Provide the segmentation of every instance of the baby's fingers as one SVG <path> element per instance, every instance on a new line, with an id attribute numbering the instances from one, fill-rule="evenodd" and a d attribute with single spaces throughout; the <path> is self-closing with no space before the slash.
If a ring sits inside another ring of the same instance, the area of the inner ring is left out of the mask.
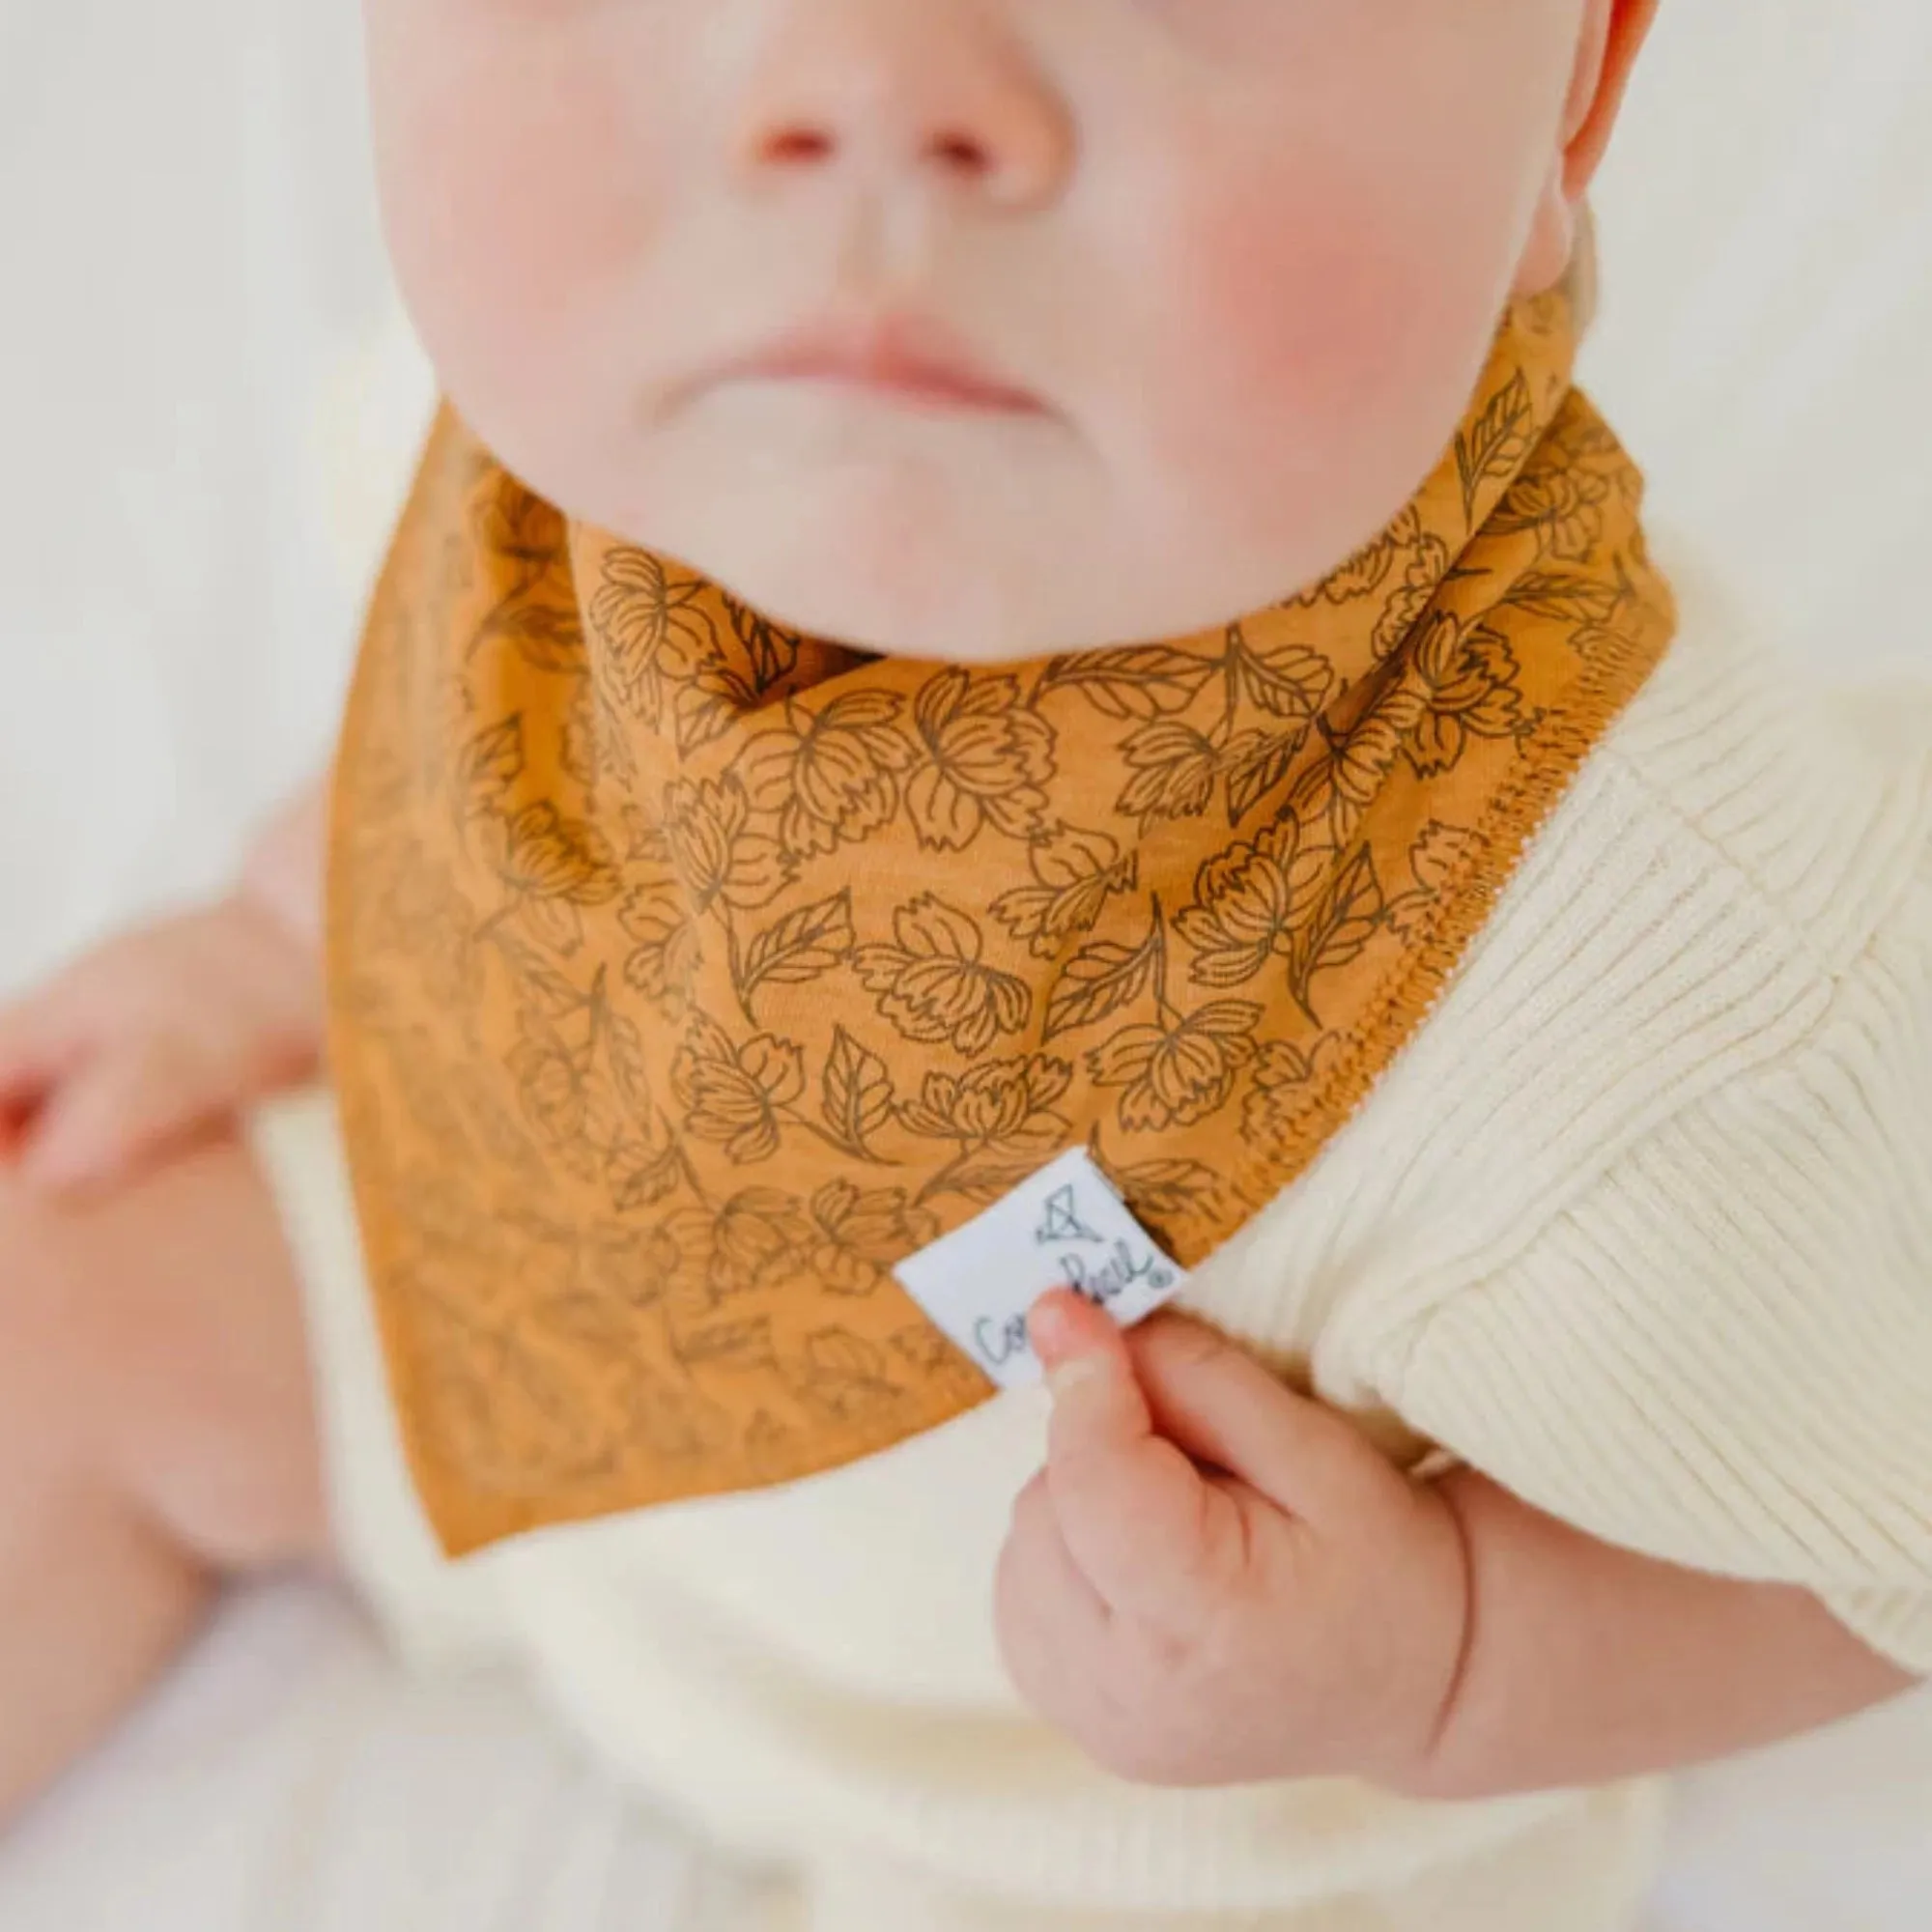
<path id="1" fill-rule="evenodd" d="M 152 1045 L 103 1051 L 84 1064 L 50 1093 L 27 1131 L 19 1172 L 29 1185 L 52 1193 L 83 1193 L 112 1185 L 173 1141 L 205 1123 L 219 1103 L 208 1081 L 187 1056 Z"/>
<path id="2" fill-rule="evenodd" d="M 1048 1371 L 1054 1400 L 1045 1479 L 1062 1534 L 1076 1563 L 1111 1609 L 1178 1631 L 1196 1624 L 1205 1604 L 1239 1565 L 1241 1532 L 1233 1501 L 1206 1480 L 1184 1453 L 1156 1434 L 1122 1333 L 1107 1316 L 1074 1294 L 1045 1296 L 1033 1315 L 1033 1340 Z"/>
<path id="3" fill-rule="evenodd" d="M 54 993 L 36 996 L 0 1011 L 0 1156 L 24 1140 L 30 1122 L 80 1057 L 82 1042 L 71 1006 Z"/>
<path id="4" fill-rule="evenodd" d="M 1293 1391 L 1214 1331 L 1189 1321 L 1163 1314 L 1137 1330 L 1128 1345 L 1140 1384 L 1158 1428 L 1200 1464 L 1231 1474 L 1280 1510 L 1320 1528 L 1367 1523 L 1407 1495 L 1407 1485 L 1346 1417 Z"/>

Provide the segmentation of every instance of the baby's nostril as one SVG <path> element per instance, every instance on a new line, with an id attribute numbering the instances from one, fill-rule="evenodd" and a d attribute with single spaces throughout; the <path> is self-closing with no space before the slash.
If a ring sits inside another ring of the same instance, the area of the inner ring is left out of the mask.
<path id="1" fill-rule="evenodd" d="M 985 174 L 991 168 L 991 157 L 985 147 L 971 135 L 954 132 L 934 138 L 930 150 L 933 159 L 947 172 L 977 177 Z"/>
<path id="2" fill-rule="evenodd" d="M 808 168 L 835 159 L 841 144 L 834 132 L 821 126 L 800 123 L 772 128 L 757 147 L 757 156 L 765 166 L 777 168 Z M 927 162 L 949 176 L 978 180 L 994 172 L 994 156 L 988 146 L 971 133 L 955 131 L 933 135 L 923 148 Z"/>
<path id="3" fill-rule="evenodd" d="M 775 165 L 809 165 L 825 160 L 832 155 L 834 145 L 830 136 L 821 129 L 810 128 L 793 128 L 775 132 L 765 143 L 765 159 Z"/>

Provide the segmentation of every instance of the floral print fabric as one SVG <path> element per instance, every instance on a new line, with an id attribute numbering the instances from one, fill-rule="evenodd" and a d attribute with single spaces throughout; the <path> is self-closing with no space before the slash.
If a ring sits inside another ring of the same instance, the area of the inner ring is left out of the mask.
<path id="1" fill-rule="evenodd" d="M 452 1551 L 546 1524 L 800 1477 L 889 1446 L 992 1393 L 895 1285 L 891 1267 L 1071 1146 L 1086 1145 L 1141 1219 L 1184 1264 L 1197 1264 L 1301 1172 L 1418 1024 L 1531 836 L 1604 728 L 1665 650 L 1675 616 L 1641 538 L 1638 472 L 1570 379 L 1575 329 L 1561 295 L 1513 309 L 1452 448 L 1396 523 L 1319 586 L 1207 636 L 977 669 L 867 656 L 790 633 L 668 560 L 570 522 L 514 481 L 446 412 L 437 429 L 375 604 L 339 758 L 331 876 L 332 1050 L 367 1257 L 407 1445 L 431 1520 Z"/>

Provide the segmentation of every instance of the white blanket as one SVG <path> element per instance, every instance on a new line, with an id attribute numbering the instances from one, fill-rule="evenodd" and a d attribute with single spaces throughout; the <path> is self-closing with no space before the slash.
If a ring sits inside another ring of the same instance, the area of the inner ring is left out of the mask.
<path id="1" fill-rule="evenodd" d="M 320 1585 L 293 1582 L 240 1598 L 185 1666 L 100 1756 L 43 1804 L 0 1854 L 0 1925 L 7 1932 L 729 1932 L 743 1889 L 664 1823 L 643 1812 L 580 1759 L 515 1685 L 486 1677 L 425 1683 L 400 1673 L 352 1606 Z M 1825 1736 L 1690 1781 L 1679 1806 L 1674 1860 L 1652 1932 L 1925 1932 L 1932 1909 L 1932 1695 Z"/>
<path id="2" fill-rule="evenodd" d="M 112 921 L 223 875 L 252 817 L 327 747 L 366 568 L 398 490 L 429 393 L 382 270 L 363 161 L 352 9 L 305 0 L 66 0 L 0 6 L 0 185 L 8 213 L 6 300 L 0 303 L 0 994 Z M 1676 0 L 1601 199 L 1607 301 L 1590 379 L 1654 474 L 1660 514 L 1731 568 L 1783 635 L 1851 671 L 1932 651 L 1918 567 L 1932 506 L 1932 12 L 1910 0 Z M 352 1608 L 321 1585 L 294 1583 L 240 1601 L 141 1719 L 0 1847 L 0 1929 L 32 1932 L 684 1932 L 723 1910 L 695 1854 L 601 1782 L 509 1684 L 411 1684 L 381 1654 Z M 1923 1932 L 1932 1918 L 1932 1700 L 1691 1784 L 1662 1923 L 1672 1932 Z"/>

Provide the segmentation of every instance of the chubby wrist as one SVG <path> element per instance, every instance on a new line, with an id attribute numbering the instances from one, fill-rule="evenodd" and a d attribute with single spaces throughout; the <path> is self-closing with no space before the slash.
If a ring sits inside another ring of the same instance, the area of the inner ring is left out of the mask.
<path id="1" fill-rule="evenodd" d="M 1425 1494 L 1455 1555 L 1456 1588 L 1443 1597 L 1433 1666 L 1418 1675 L 1414 1693 L 1393 1730 L 1392 1748 L 1381 1761 L 1359 1768 L 1358 1776 L 1394 1795 L 1421 1800 L 1450 1801 L 1474 1794 L 1460 1790 L 1463 1717 L 1478 1641 L 1479 1531 L 1463 1476 L 1428 1484 Z"/>
<path id="2" fill-rule="evenodd" d="M 1737 1579 L 1679 1566 L 1601 1541 L 1538 1510 L 1475 1472 L 1458 1471 L 1439 1486 L 1463 1528 L 1468 1559 L 1469 1622 L 1463 1661 L 1430 1749 L 1392 1787 L 1416 1798 L 1460 1801 L 1601 1784 L 1678 1771 L 1774 1743 L 1851 1715 L 1904 1690 L 1906 1680 L 1837 1623 L 1816 1598 L 1794 1586 Z"/>

